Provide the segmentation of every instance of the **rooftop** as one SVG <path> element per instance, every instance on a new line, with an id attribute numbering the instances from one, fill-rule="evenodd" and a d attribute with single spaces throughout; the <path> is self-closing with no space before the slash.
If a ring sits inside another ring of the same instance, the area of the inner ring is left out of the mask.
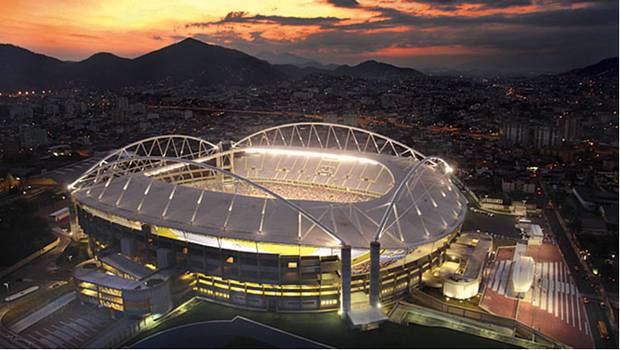
<path id="1" fill-rule="evenodd" d="M 99 164 L 101 179 L 74 191 L 76 200 L 93 214 L 126 226 L 129 221 L 154 225 L 157 234 L 205 245 L 218 244 L 217 238 L 320 247 L 336 247 L 347 244 L 355 248 L 367 248 L 380 229 L 382 220 L 386 223 L 379 238 L 383 248 L 391 249 L 413 248 L 445 237 L 462 224 L 467 209 L 465 198 L 439 166 L 428 163 L 420 164 L 420 156 L 405 156 L 392 145 L 393 152 L 382 151 L 390 144 L 375 145 L 375 150 L 359 149 L 362 140 L 356 140 L 358 150 L 326 148 L 326 141 L 341 148 L 344 138 L 337 142 L 328 139 L 334 135 L 328 132 L 327 139 L 316 145 L 291 146 L 255 144 L 249 137 L 236 144 L 232 151 L 241 161 L 231 169 L 233 174 L 222 174 L 234 182 L 250 186 L 262 195 L 244 195 L 228 190 L 217 190 L 195 186 L 204 178 L 193 178 L 197 172 L 211 172 L 213 178 L 221 177 L 221 170 L 206 164 L 217 157 L 219 153 L 198 152 L 202 157 L 189 157 L 182 149 L 177 158 L 166 158 L 153 165 L 153 160 L 143 160 L 150 166 L 141 171 L 132 171 L 105 176 L 112 167 L 126 166 L 117 163 L 131 164 L 141 149 L 121 150 L 116 163 L 107 157 L 107 162 Z M 371 192 L 370 200 L 344 202 L 279 198 L 269 190 L 269 182 L 310 185 L 317 188 L 332 187 L 344 192 Z M 273 139 L 296 139 L 300 132 L 312 132 L 313 125 L 301 127 L 289 136 L 275 135 Z M 260 155 L 255 165 L 249 164 L 249 155 Z M 403 152 L 416 152 L 410 149 Z"/>

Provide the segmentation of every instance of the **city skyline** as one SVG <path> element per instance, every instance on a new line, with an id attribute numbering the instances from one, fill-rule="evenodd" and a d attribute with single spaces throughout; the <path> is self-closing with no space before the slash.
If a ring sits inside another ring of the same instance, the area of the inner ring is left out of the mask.
<path id="1" fill-rule="evenodd" d="M 255 55 L 263 52 L 288 53 L 324 63 L 353 64 L 370 59 L 423 70 L 476 70 L 507 73 L 556 72 L 594 63 L 606 57 L 617 56 L 618 48 L 617 2 L 589 0 L 561 1 L 500 1 L 489 3 L 477 0 L 392 2 L 354 1 L 263 2 L 259 4 L 228 2 L 195 3 L 190 1 L 171 5 L 164 2 L 151 2 L 147 5 L 129 1 L 117 1 L 101 6 L 91 2 L 60 1 L 43 7 L 31 1 L 9 1 L 0 17 L 0 42 L 9 43 L 65 60 L 82 60 L 98 52 L 110 52 L 119 56 L 132 58 L 190 37 L 212 44 L 233 48 Z"/>

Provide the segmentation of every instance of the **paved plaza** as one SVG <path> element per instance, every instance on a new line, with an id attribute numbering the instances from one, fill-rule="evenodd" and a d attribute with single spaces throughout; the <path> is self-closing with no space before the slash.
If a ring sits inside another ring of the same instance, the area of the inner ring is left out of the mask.
<path id="1" fill-rule="evenodd" d="M 521 299 L 514 298 L 509 295 L 509 286 L 513 263 L 512 258 L 515 249 L 511 247 L 499 248 L 496 259 L 489 268 L 485 282 L 485 291 L 480 305 L 490 312 L 498 315 L 515 319 L 563 343 L 573 347 L 582 348 L 594 347 L 585 310 L 573 278 L 561 255 L 559 249 L 547 239 L 542 246 L 528 246 L 527 254 L 535 259 L 535 274 L 533 286 Z"/>

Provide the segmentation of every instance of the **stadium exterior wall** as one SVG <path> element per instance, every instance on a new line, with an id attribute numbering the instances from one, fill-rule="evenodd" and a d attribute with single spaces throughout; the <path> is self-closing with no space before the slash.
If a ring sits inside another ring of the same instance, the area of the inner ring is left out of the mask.
<path id="1" fill-rule="evenodd" d="M 77 214 L 79 225 L 88 237 L 91 250 L 95 256 L 102 256 L 108 252 L 119 251 L 146 264 L 157 264 L 159 251 L 169 251 L 173 253 L 171 263 L 195 295 L 233 306 L 260 310 L 290 312 L 323 311 L 333 311 L 340 308 L 341 273 L 339 257 L 335 255 L 327 256 L 302 256 L 244 252 L 194 244 L 153 234 L 151 225 L 141 225 L 140 229 L 126 227 L 91 214 L 77 203 Z M 458 228 L 438 247 L 428 255 L 401 265 L 381 270 L 381 302 L 385 304 L 402 299 L 409 289 L 420 285 L 423 272 L 443 262 L 446 250 L 459 233 Z M 351 292 L 369 292 L 369 273 L 352 275 Z M 131 242 L 132 249 L 126 249 L 127 242 Z"/>

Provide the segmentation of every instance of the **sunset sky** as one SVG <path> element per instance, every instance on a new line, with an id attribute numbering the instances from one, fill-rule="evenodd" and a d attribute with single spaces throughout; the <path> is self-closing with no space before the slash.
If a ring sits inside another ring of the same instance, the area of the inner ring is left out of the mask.
<path id="1" fill-rule="evenodd" d="M 258 1 L 124 0 L 51 0 L 0 0 L 0 43 L 9 43 L 65 60 L 81 60 L 97 52 L 106 51 L 125 57 L 134 57 L 191 36 L 209 43 L 235 48 L 251 54 L 263 51 L 286 52 L 328 63 L 355 63 L 372 58 L 400 65 L 420 68 L 473 69 L 496 68 L 503 71 L 517 67 L 521 70 L 559 70 L 596 62 L 603 58 L 618 55 L 618 0 L 421 0 L 403 1 L 381 0 L 262 0 Z"/>

